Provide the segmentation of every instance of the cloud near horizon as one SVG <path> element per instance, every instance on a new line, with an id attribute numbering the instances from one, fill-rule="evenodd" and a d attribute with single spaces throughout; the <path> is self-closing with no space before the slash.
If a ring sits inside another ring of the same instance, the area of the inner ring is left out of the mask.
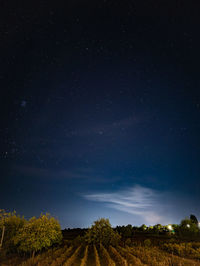
<path id="1" fill-rule="evenodd" d="M 175 200 L 176 198 L 172 193 L 168 192 L 160 192 L 156 190 L 147 187 L 136 185 L 131 188 L 124 190 L 116 192 L 106 193 L 102 193 L 90 194 L 84 195 L 84 198 L 91 201 L 101 202 L 107 205 L 104 206 L 111 208 L 137 216 L 141 220 L 145 223 L 149 225 L 157 224 L 159 223 L 163 224 L 176 223 L 178 219 L 183 219 L 187 215 L 189 215 L 184 208 L 181 207 L 182 200 L 180 194 L 177 200 Z M 185 216 L 184 213 L 187 213 Z"/>

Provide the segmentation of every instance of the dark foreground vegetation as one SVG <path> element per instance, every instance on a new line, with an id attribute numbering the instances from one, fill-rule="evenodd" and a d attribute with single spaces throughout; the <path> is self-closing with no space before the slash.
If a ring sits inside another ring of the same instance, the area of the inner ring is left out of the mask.
<path id="1" fill-rule="evenodd" d="M 33 217 L 29 220 L 24 219 L 15 213 L 7 213 L 1 209 L 0 214 L 0 265 L 4 266 L 9 265 L 15 266 L 20 265 L 28 266 L 35 265 L 42 266 L 49 265 L 54 266 L 63 265 L 67 266 L 71 265 L 92 266 L 107 266 L 150 265 L 154 266 L 159 265 L 200 265 L 200 233 L 198 221 L 193 214 L 188 219 L 184 219 L 179 225 L 170 225 L 164 226 L 159 224 L 148 227 L 144 225 L 137 227 L 130 225 L 112 228 L 108 219 L 99 219 L 88 229 L 66 229 L 62 231 L 60 227 L 59 222 L 48 214 L 43 214 L 38 218 Z"/>

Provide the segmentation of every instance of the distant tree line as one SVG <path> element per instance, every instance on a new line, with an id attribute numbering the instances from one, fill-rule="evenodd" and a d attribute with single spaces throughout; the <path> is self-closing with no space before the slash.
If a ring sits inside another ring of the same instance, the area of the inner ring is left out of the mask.
<path id="1" fill-rule="evenodd" d="M 173 224 L 165 225 L 157 224 L 153 226 L 149 226 L 149 227 L 144 224 L 138 227 L 137 226 L 133 226 L 130 224 L 126 226 L 116 226 L 115 231 L 119 233 L 122 238 L 122 239 L 126 240 L 128 238 L 133 238 L 135 234 L 140 234 L 140 233 L 144 234 L 159 235 L 174 235 L 178 237 L 200 237 L 200 229 L 198 221 L 195 215 L 190 215 L 190 218 L 186 218 L 182 220 L 180 224 Z"/>

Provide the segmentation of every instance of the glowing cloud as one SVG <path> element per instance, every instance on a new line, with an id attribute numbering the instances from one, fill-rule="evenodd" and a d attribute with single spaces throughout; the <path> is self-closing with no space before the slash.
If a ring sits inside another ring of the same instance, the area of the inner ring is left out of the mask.
<path id="1" fill-rule="evenodd" d="M 124 212 L 130 213 L 134 215 L 138 215 L 142 216 L 145 222 L 151 224 L 160 223 L 167 219 L 160 214 L 159 210 L 163 207 L 159 204 L 159 200 L 161 196 L 158 192 L 149 188 L 144 187 L 137 185 L 132 188 L 127 190 L 111 193 L 101 193 L 85 195 L 84 197 L 88 200 L 102 202 L 106 202 L 107 206 Z"/>

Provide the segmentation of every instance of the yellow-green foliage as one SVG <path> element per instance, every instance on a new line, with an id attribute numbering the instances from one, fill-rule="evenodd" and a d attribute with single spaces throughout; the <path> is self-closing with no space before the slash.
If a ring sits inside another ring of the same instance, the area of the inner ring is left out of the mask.
<path id="1" fill-rule="evenodd" d="M 200 236 L 200 232 L 197 224 L 194 223 L 191 219 L 187 218 L 183 220 L 182 220 L 180 225 L 177 230 L 179 235 L 183 237 L 198 237 Z"/>
<path id="2" fill-rule="evenodd" d="M 87 259 L 88 255 L 88 245 L 87 245 L 84 252 L 84 255 L 81 261 L 81 266 L 86 266 Z"/>
<path id="3" fill-rule="evenodd" d="M 100 265 L 100 261 L 99 257 L 98 252 L 95 245 L 93 247 L 94 251 L 95 255 L 94 253 L 95 257 L 95 265 L 98 266 L 102 266 Z"/>
<path id="4" fill-rule="evenodd" d="M 44 215 L 41 215 L 38 219 L 34 217 L 27 221 L 22 228 L 20 228 L 14 239 L 14 242 L 20 252 L 21 251 L 31 253 L 37 251 L 44 249 L 42 248 L 47 248 L 56 243 L 60 243 L 62 239 L 62 234 L 59 222 L 48 214 Z"/>
<path id="5" fill-rule="evenodd" d="M 96 221 L 95 221 L 91 228 L 90 227 L 88 231 L 86 234 L 85 239 L 87 243 L 91 244 L 100 245 L 100 243 L 101 243 L 106 246 L 109 246 L 110 244 L 115 246 L 116 245 L 118 244 L 120 239 L 120 235 L 112 229 L 111 225 L 108 219 L 107 219 L 102 218 Z"/>
<path id="6" fill-rule="evenodd" d="M 150 247 L 151 245 L 151 240 L 149 239 L 145 239 L 144 242 L 144 246 L 146 247 Z"/>
<path id="7" fill-rule="evenodd" d="M 115 263 L 111 258 L 108 252 L 105 247 L 101 244 L 100 243 L 100 248 L 104 261 L 105 259 L 106 265 L 107 266 L 115 266 Z"/>
<path id="8" fill-rule="evenodd" d="M 72 255 L 68 260 L 67 258 L 67 261 L 62 265 L 66 266 L 70 266 L 74 263 L 77 258 L 77 257 L 79 254 L 82 247 L 83 246 L 79 246 Z"/>
<path id="9" fill-rule="evenodd" d="M 126 266 L 128 265 L 126 260 L 122 257 L 114 247 L 110 246 L 109 247 L 109 251 L 111 255 L 112 253 L 112 257 L 113 256 L 115 261 L 118 266 Z"/>
<path id="10" fill-rule="evenodd" d="M 26 221 L 24 218 L 25 217 L 19 217 L 21 216 L 17 215 L 15 211 L 14 212 L 10 212 L 8 213 L 3 210 L 0 209 L 0 234 L 1 236 L 3 225 L 5 228 L 5 232 L 3 242 L 3 247 L 10 251 L 15 249 L 14 244 L 14 239 L 19 230 L 23 227 Z"/>

